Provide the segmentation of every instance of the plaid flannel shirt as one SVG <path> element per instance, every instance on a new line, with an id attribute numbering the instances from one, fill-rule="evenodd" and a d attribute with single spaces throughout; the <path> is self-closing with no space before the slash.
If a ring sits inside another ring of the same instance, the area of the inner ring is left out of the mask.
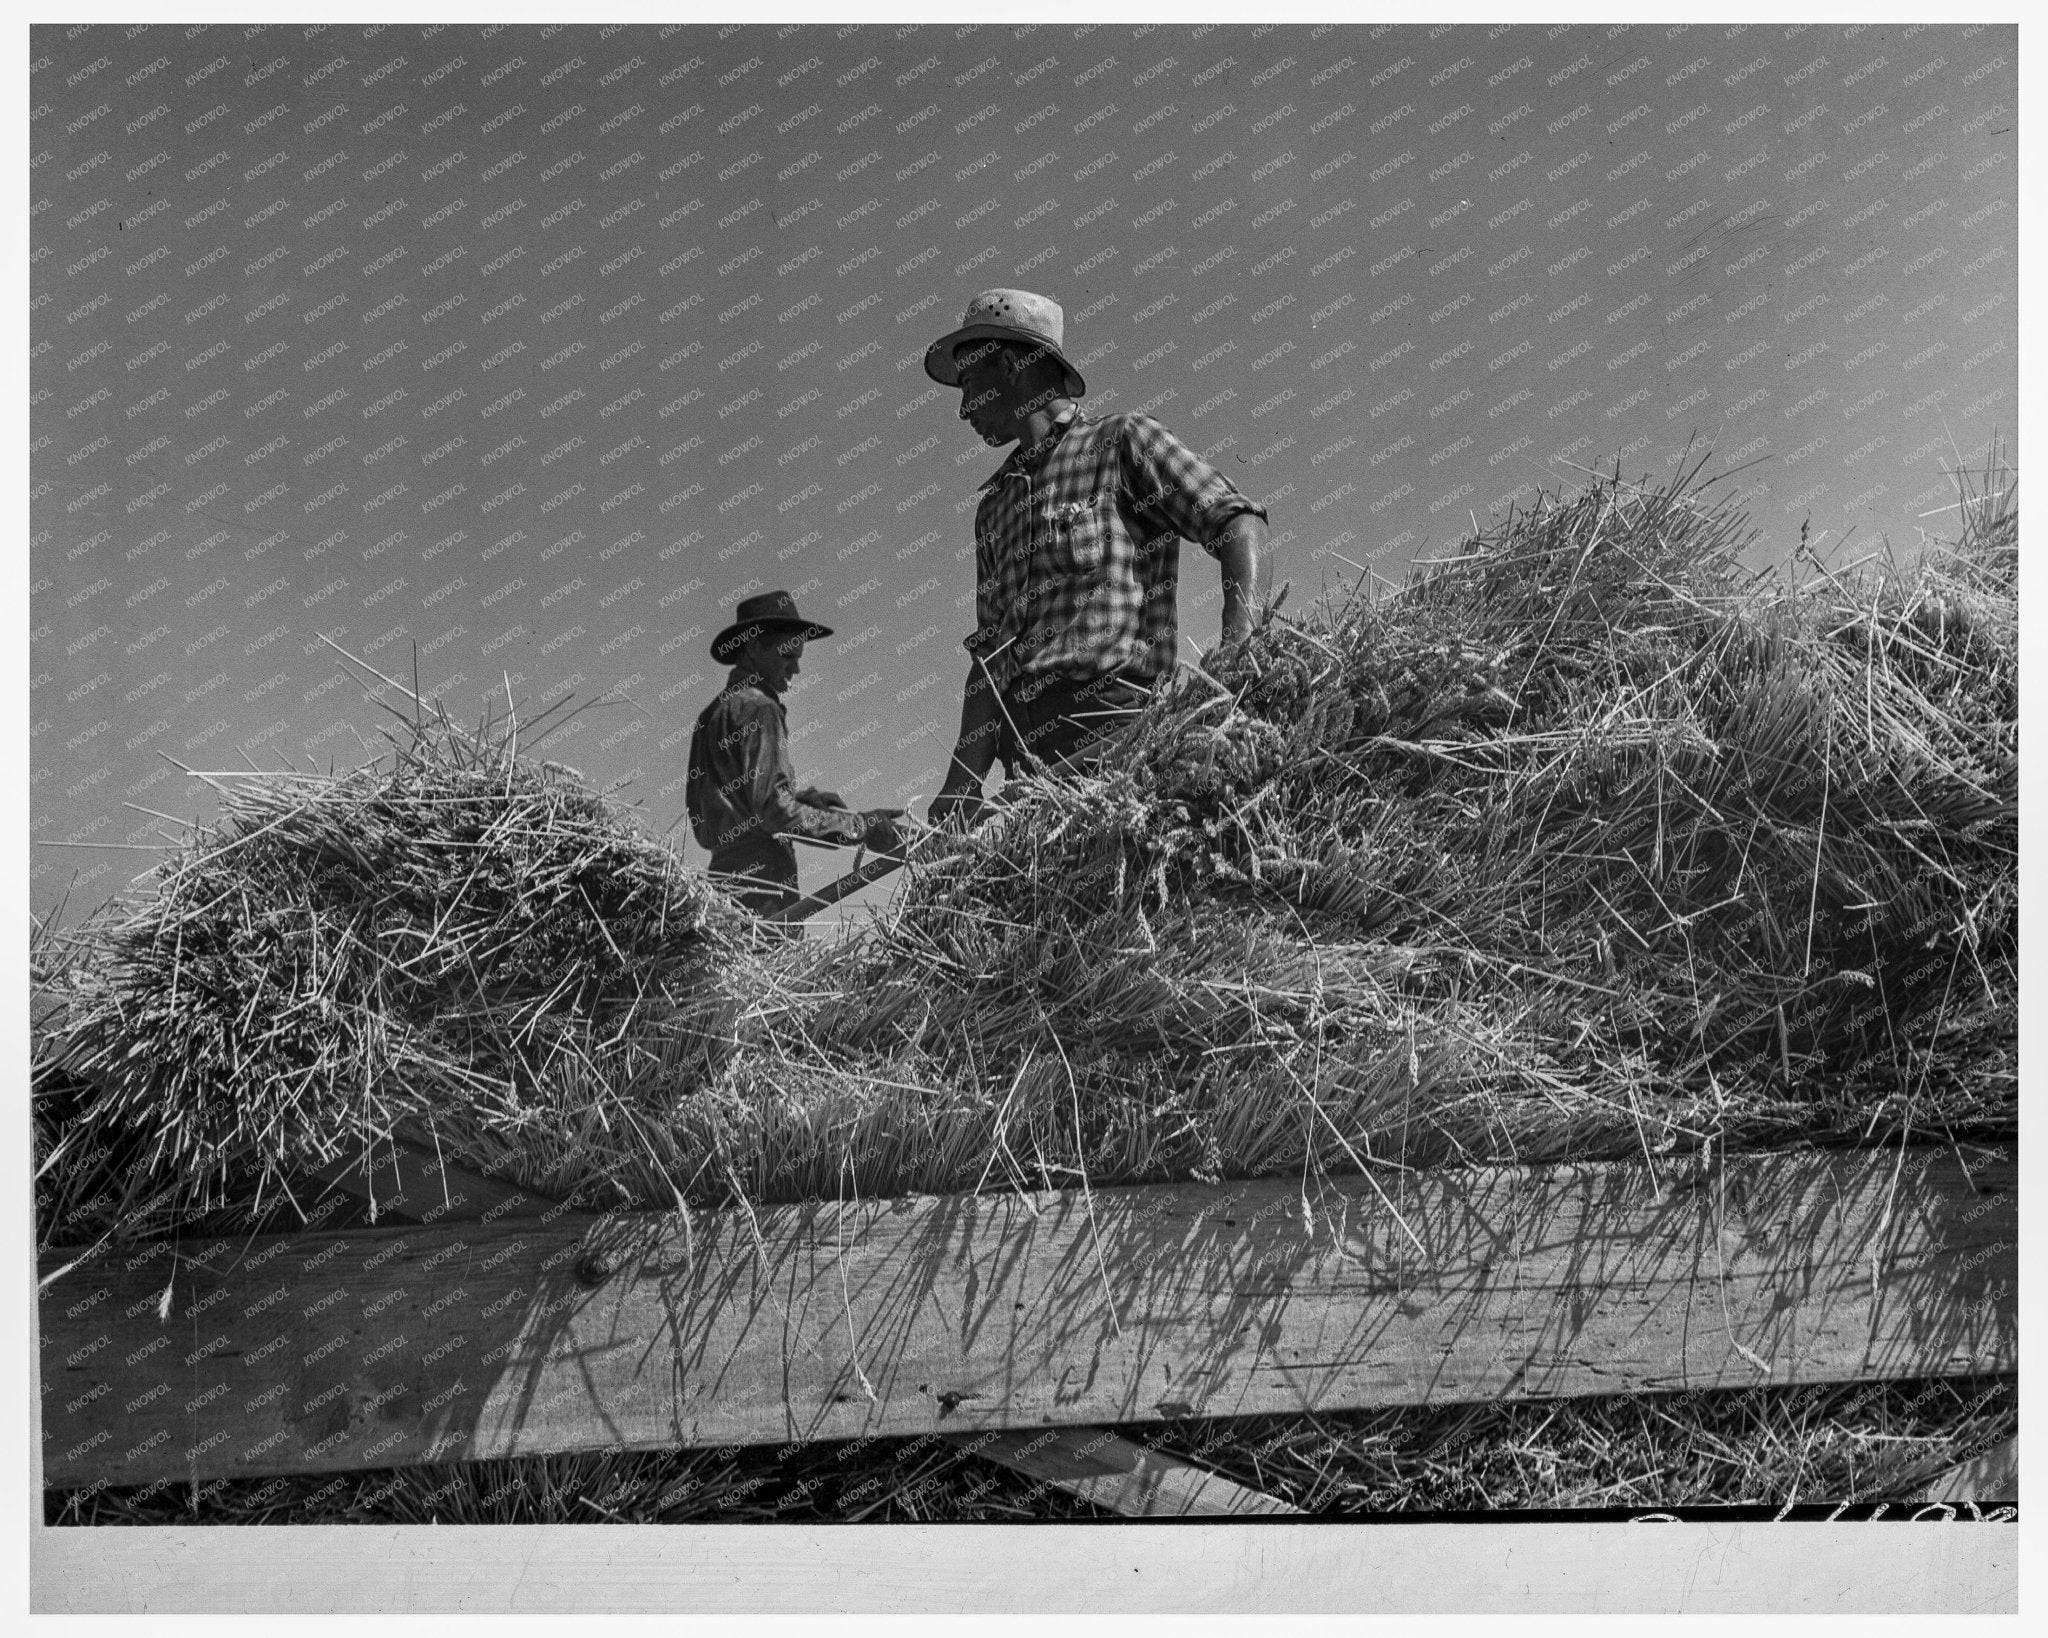
<path id="1" fill-rule="evenodd" d="M 1097 420 L 1070 406 L 1057 420 L 1054 445 L 1032 466 L 1018 448 L 984 484 L 976 515 L 977 628 L 963 645 L 984 662 L 997 688 L 1008 688 L 1020 675 L 1043 672 L 1088 679 L 1117 672 L 1148 683 L 1171 671 L 1178 660 L 1176 607 L 1181 537 L 1193 540 L 1214 557 L 1229 521 L 1243 513 L 1265 519 L 1267 513 L 1151 416 L 1127 411 Z"/>

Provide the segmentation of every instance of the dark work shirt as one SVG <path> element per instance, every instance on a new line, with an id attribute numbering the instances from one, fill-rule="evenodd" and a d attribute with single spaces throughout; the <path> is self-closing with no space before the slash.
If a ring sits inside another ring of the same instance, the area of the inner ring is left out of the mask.
<path id="1" fill-rule="evenodd" d="M 782 702 L 758 687 L 730 683 L 699 716 L 692 738 L 686 788 L 686 806 L 697 841 L 715 854 L 759 846 L 777 836 L 792 835 L 841 844 L 860 843 L 867 829 L 859 814 L 806 801 L 797 794 L 789 756 L 786 712 Z"/>

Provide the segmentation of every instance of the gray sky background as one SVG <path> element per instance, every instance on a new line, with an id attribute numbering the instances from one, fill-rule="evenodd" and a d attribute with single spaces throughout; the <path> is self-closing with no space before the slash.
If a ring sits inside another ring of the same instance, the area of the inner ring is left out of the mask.
<path id="1" fill-rule="evenodd" d="M 381 716 L 340 674 L 322 635 L 410 680 L 473 720 L 487 697 L 631 696 L 581 718 L 542 752 L 641 803 L 651 831 L 679 818 L 689 725 L 722 676 L 705 645 L 747 591 L 785 586 L 840 635 L 813 647 L 790 701 L 799 771 L 862 806 L 924 804 L 951 744 L 971 614 L 974 488 L 996 464 L 918 363 L 976 290 L 1018 283 L 1058 299 L 1094 411 L 1148 408 L 1266 504 L 1293 602 L 1367 564 L 1386 576 L 1591 466 L 1664 477 L 1688 446 L 1713 445 L 1764 534 L 1757 561 L 1783 557 L 1807 516 L 1823 548 L 1910 547 L 1954 494 L 1943 468 L 2013 434 L 2017 392 L 2016 30 L 2009 27 L 1057 25 L 38 27 L 29 40 L 31 903 L 88 908 L 149 863 L 147 855 L 56 844 L 149 842 L 147 808 L 205 813 L 204 791 L 171 768 L 355 764 Z M 1220 605 L 1214 566 L 1187 547 L 1180 609 L 1187 656 L 1215 639 Z"/>

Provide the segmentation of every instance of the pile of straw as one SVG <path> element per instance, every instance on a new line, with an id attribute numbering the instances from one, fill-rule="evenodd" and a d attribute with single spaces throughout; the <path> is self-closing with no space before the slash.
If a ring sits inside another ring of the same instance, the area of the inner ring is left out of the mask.
<path id="1" fill-rule="evenodd" d="M 1264 1079 L 1271 1104 L 1337 1101 L 1386 1154 L 1393 1103 L 1453 1138 L 1448 1101 L 1486 1086 L 1508 1134 L 1626 1103 L 1648 1130 L 1704 1136 L 1733 1106 L 1919 1096 L 1926 1111 L 2011 1039 L 2016 901 L 2016 509 L 1978 504 L 1959 550 L 1929 558 L 1916 575 L 1756 582 L 1735 567 L 1748 532 L 1681 479 L 1661 493 L 1615 482 L 1513 519 L 1387 600 L 1354 597 L 1301 624 L 1277 621 L 1213 667 L 1214 693 L 1183 695 L 1135 726 L 1101 780 L 1028 791 L 987 846 L 926 881 L 882 939 L 881 977 L 912 971 L 928 995 L 953 954 L 978 976 L 957 1014 L 930 1000 L 923 1017 L 957 1039 L 972 1034 L 993 971 L 1032 973 L 1042 1041 L 1098 1043 L 1134 1071 L 1178 1053 L 1174 1085 L 1189 1088 L 1206 1058 L 1220 1077 Z M 983 1035 L 1031 1040 L 1021 1014 Z"/>
<path id="2" fill-rule="evenodd" d="M 841 940 L 776 944 L 572 777 L 520 758 L 514 726 L 411 719 L 391 763 L 335 779 L 286 774 L 224 781 L 222 816 L 165 863 L 153 892 L 88 926 L 49 978 L 36 1055 L 48 1214 L 70 1238 L 290 1191 L 308 1168 L 400 1133 L 585 1204 L 617 1205 L 1141 1181 L 1453 1161 L 1652 1158 L 1714 1146 L 2004 1129 L 2014 1115 L 2017 891 L 2017 501 L 1998 471 L 1965 488 L 1960 537 L 1913 564 L 1751 575 L 1739 563 L 1754 534 L 1695 468 L 1658 487 L 1612 479 L 1534 505 L 1383 596 L 1361 583 L 1294 620 L 1278 613 L 1134 719 L 1095 774 L 1020 782 L 980 831 L 923 843 L 886 911 Z"/>
<path id="3" fill-rule="evenodd" d="M 74 1195 L 88 1183 L 119 1186 L 95 1217 L 203 1211 L 239 1191 L 250 1209 L 320 1166 L 353 1157 L 371 1134 L 430 1129 L 444 1108 L 505 1134 L 566 1134 L 713 1060 L 732 1037 L 731 981 L 756 937 L 749 917 L 560 766 L 520 759 L 511 729 L 466 731 L 422 715 L 407 722 L 390 764 L 341 775 L 206 776 L 220 792 L 220 816 L 155 873 L 154 892 L 88 926 L 83 947 L 59 953 L 38 1071 L 66 1133 L 53 1154 Z M 78 1166 L 78 1154 L 93 1149 L 118 1165 Z"/>

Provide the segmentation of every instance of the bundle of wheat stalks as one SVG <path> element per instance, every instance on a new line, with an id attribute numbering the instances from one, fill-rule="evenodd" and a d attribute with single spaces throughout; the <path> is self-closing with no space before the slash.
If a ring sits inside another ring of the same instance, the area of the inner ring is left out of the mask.
<path id="1" fill-rule="evenodd" d="M 1692 468 L 1660 487 L 1608 479 L 1516 514 L 1382 596 L 1362 584 L 1217 653 L 1128 725 L 1095 774 L 1018 782 L 982 829 L 922 843 L 887 909 L 837 940 L 769 941 L 619 809 L 517 752 L 533 725 L 411 720 L 389 762 L 348 776 L 224 780 L 220 817 L 166 861 L 151 891 L 86 926 L 48 971 L 37 1052 L 48 1212 L 72 1239 L 153 1201 L 159 1217 L 283 1197 L 316 1165 L 401 1134 L 593 1206 L 1061 1185 L 1467 1161 L 1656 1157 L 1711 1146 L 2004 1128 L 2014 1115 L 2017 900 L 2017 500 L 2002 470 L 1965 483 L 1959 537 L 1911 564 L 1749 573 L 1747 519 Z"/>
<path id="2" fill-rule="evenodd" d="M 562 767 L 519 758 L 511 730 L 465 730 L 422 713 L 395 736 L 392 761 L 343 775 L 206 776 L 220 792 L 220 815 L 153 873 L 152 890 L 42 953 L 55 978 L 38 1044 L 38 1078 L 64 1140 L 54 1154 L 74 1196 L 88 1185 L 115 1189 L 95 1218 L 151 1200 L 172 1216 L 234 1198 L 254 1210 L 322 1164 L 353 1158 L 375 1134 L 431 1127 L 450 1108 L 514 1141 L 525 1132 L 567 1135 L 641 1105 L 653 1088 L 701 1072 L 731 1038 L 732 963 L 750 944 L 749 917 Z M 103 1159 L 98 1167 L 75 1164 L 87 1148 Z"/>

